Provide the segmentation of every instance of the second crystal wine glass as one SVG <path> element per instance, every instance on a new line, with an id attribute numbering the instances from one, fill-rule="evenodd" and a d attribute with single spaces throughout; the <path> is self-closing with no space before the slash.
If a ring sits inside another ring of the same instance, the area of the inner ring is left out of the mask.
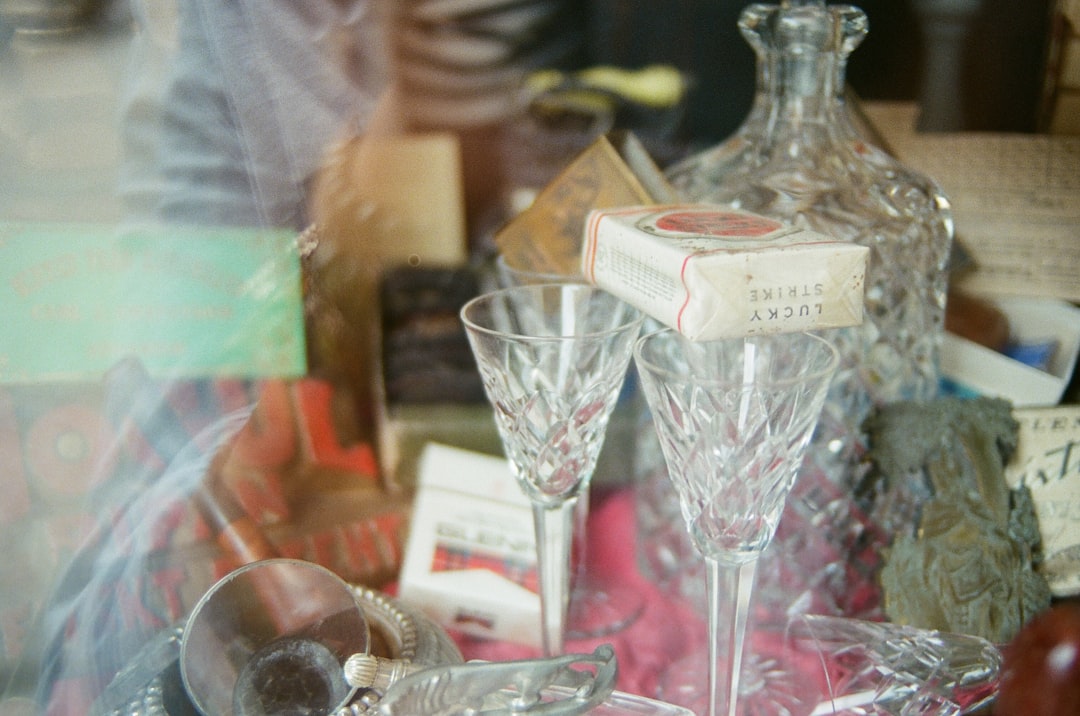
<path id="1" fill-rule="evenodd" d="M 837 350 L 826 340 L 804 333 L 693 342 L 668 328 L 640 338 L 635 347 L 635 362 L 692 543 L 706 560 L 709 633 L 709 716 L 735 715 L 742 656 L 757 559 L 773 538 L 788 493 L 798 472 L 838 362 Z"/>
<path id="2" fill-rule="evenodd" d="M 506 453 L 517 480 L 533 505 L 537 541 L 543 648 L 548 656 L 563 652 L 569 592 L 569 572 L 575 502 L 583 489 L 587 489 L 643 318 L 637 310 L 598 288 L 573 284 L 543 284 L 513 287 L 485 294 L 467 303 L 460 311 Z"/>

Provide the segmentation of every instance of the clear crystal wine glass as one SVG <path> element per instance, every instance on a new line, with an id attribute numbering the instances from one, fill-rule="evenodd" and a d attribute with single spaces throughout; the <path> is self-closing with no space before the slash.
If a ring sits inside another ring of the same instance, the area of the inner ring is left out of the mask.
<path id="1" fill-rule="evenodd" d="M 511 468 L 533 507 L 537 544 L 543 646 L 546 656 L 563 652 L 569 595 L 569 573 L 575 505 L 582 490 L 587 490 L 604 438 L 610 414 L 616 402 L 643 318 L 637 310 L 601 289 L 579 284 L 543 284 L 519 286 L 490 292 L 471 300 L 461 309 L 462 318 Z"/>
<path id="2" fill-rule="evenodd" d="M 569 610 L 566 627 L 567 639 L 594 638 L 618 632 L 633 623 L 644 610 L 644 598 L 638 590 L 609 578 L 601 577 L 589 569 L 588 540 L 588 521 L 593 488 L 580 490 L 575 507 L 572 550 L 572 563 L 576 566 L 571 575 Z M 582 273 L 568 274 L 539 271 L 519 266 L 500 253 L 495 260 L 495 273 L 499 287 L 508 287 L 549 283 L 587 283 Z M 613 444 L 608 440 L 598 459 L 598 470 L 611 469 L 623 468 L 622 459 L 614 457 L 625 445 Z M 624 400 L 625 392 L 614 409 L 616 417 L 621 407 L 629 411 L 633 401 Z M 635 382 L 632 372 L 626 381 Z"/>
<path id="3" fill-rule="evenodd" d="M 757 560 L 773 537 L 788 494 L 798 472 L 838 362 L 838 351 L 820 336 L 798 333 L 692 342 L 669 328 L 640 337 L 635 346 L 635 362 L 692 543 L 706 560 L 709 634 L 709 716 L 736 714 L 740 670 Z"/>

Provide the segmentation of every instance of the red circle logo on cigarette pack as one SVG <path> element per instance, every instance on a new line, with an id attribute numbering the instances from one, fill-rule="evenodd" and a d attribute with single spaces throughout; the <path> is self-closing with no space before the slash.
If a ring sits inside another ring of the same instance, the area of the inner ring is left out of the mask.
<path id="1" fill-rule="evenodd" d="M 655 219 L 654 225 L 657 230 L 665 232 L 703 236 L 753 238 L 767 235 L 784 227 L 783 223 L 764 217 L 745 213 L 709 209 L 711 210 L 676 210 L 658 215 Z"/>

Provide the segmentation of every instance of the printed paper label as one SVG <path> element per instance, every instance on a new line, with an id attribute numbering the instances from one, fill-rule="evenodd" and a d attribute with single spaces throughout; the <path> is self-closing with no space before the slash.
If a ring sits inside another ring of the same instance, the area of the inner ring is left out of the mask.
<path id="1" fill-rule="evenodd" d="M 1018 448 L 1006 468 L 1006 478 L 1011 486 L 1026 485 L 1031 491 L 1042 537 L 1044 561 L 1041 569 L 1055 596 L 1068 596 L 1080 594 L 1080 406 L 1016 409 L 1014 415 L 1020 425 Z"/>
<path id="2" fill-rule="evenodd" d="M 108 226 L 29 224 L 0 224 L 0 383 L 96 379 L 122 358 L 136 358 L 156 377 L 213 376 L 297 376 L 306 371 L 299 256 L 295 246 L 295 234 L 281 230 L 161 228 L 150 231 L 119 231 Z"/>

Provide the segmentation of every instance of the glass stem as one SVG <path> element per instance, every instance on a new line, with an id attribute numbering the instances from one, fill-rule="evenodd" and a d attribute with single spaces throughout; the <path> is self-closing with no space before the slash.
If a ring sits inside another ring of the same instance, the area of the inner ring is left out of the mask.
<path id="1" fill-rule="evenodd" d="M 534 504 L 533 510 L 537 547 L 543 649 L 545 656 L 557 656 L 563 653 L 569 601 L 571 548 L 573 541 L 574 513 L 578 498 L 572 498 L 554 506 Z"/>
<path id="2" fill-rule="evenodd" d="M 584 583 L 588 567 L 587 562 L 588 554 L 587 526 L 589 514 L 589 490 L 587 484 L 580 491 L 576 499 L 577 503 L 574 509 L 573 537 L 571 562 L 573 566 L 572 572 L 571 591 Z"/>
<path id="3" fill-rule="evenodd" d="M 709 609 L 709 650 L 710 668 L 709 691 L 709 716 L 735 716 L 744 647 L 757 563 L 755 559 L 740 565 L 723 564 L 714 559 L 707 559 L 707 590 Z"/>

